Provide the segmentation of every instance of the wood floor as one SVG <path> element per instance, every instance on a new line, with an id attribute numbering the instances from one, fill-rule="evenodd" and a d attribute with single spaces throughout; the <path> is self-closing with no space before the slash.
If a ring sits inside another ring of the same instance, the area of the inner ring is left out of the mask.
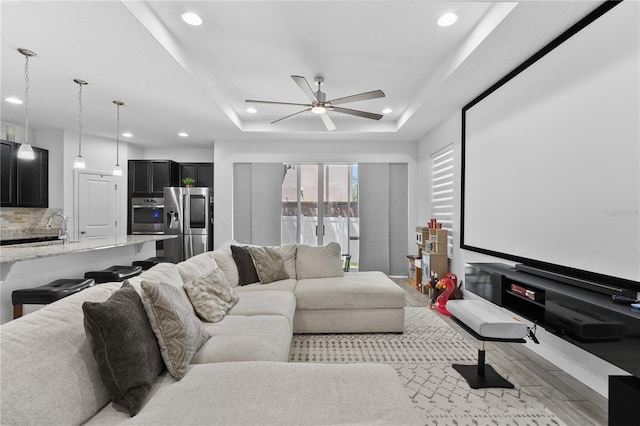
<path id="1" fill-rule="evenodd" d="M 512 377 L 520 386 L 522 391 L 534 396 L 559 418 L 570 426 L 607 425 L 608 400 L 599 394 L 546 360 L 520 344 L 496 343 L 487 343 L 485 347 L 486 351 L 487 363 L 497 365 L 504 374 Z M 427 306 L 429 302 L 428 298 L 409 285 L 406 278 L 392 278 L 406 293 L 407 306 Z M 454 328 L 460 330 L 458 326 L 448 317 L 440 316 Z M 470 337 L 470 341 L 475 347 L 475 343 Z M 461 331 L 462 335 L 469 336 L 465 332 Z"/>

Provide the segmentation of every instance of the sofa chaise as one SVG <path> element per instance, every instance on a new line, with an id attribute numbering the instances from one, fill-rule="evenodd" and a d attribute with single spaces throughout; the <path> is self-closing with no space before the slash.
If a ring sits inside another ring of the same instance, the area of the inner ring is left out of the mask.
<path id="1" fill-rule="evenodd" d="M 421 424 L 395 370 L 383 364 L 304 364 L 287 362 L 293 333 L 356 332 L 402 332 L 404 293 L 382 273 L 338 273 L 339 247 L 314 248 L 292 245 L 276 247 L 289 277 L 267 283 L 240 283 L 241 270 L 234 261 L 231 242 L 213 252 L 204 253 L 177 264 L 159 264 L 126 282 L 100 284 L 63 299 L 0 327 L 0 389 L 1 393 L 0 424 L 231 424 L 246 425 L 297 424 Z M 111 395 L 92 349 L 96 338 L 88 339 L 83 303 L 103 304 L 128 285 L 142 295 L 148 283 L 156 283 L 162 288 L 170 288 L 182 299 L 187 285 L 213 271 L 221 271 L 238 296 L 237 301 L 218 322 L 197 321 L 208 337 L 189 360 L 182 377 L 177 381 L 166 368 L 154 379 L 139 411 L 135 416 L 118 404 L 110 403 Z"/>

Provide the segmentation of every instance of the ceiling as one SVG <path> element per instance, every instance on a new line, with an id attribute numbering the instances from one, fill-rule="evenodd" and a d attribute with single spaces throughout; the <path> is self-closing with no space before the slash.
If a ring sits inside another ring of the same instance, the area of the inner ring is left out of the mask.
<path id="1" fill-rule="evenodd" d="M 2 121 L 23 125 L 25 107 L 4 102 L 6 96 L 24 97 L 24 57 L 15 49 L 28 48 L 38 55 L 30 60 L 30 128 L 78 130 L 78 86 L 72 80 L 78 78 L 89 82 L 83 89 L 82 132 L 115 140 L 116 119 L 114 100 L 122 101 L 120 129 L 134 134 L 128 142 L 144 147 L 210 147 L 215 140 L 417 140 L 600 3 L 592 1 L 465 2 L 409 1 L 324 1 L 4 1 L 0 2 Z M 248 113 L 246 99 L 307 103 L 307 98 L 290 76 L 303 75 L 312 86 L 314 77 L 323 75 L 328 99 L 381 89 L 387 97 L 347 104 L 343 107 L 381 113 L 384 108 L 393 109 L 379 121 L 330 112 L 337 129 L 328 133 L 319 117 L 307 112 L 274 124 L 270 122 L 303 109 L 295 106 L 257 104 L 257 113 Z M 444 12 L 455 12 L 460 18 L 451 27 L 439 27 L 435 22 Z M 196 27 L 185 24 L 180 15 L 187 11 L 199 13 L 204 22 Z M 178 132 L 188 132 L 189 138 L 178 137 Z"/>

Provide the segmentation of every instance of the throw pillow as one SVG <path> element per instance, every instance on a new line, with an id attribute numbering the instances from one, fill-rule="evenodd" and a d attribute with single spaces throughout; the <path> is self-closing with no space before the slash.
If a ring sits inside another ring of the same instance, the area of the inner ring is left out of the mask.
<path id="1" fill-rule="evenodd" d="M 281 255 L 276 249 L 268 247 L 259 247 L 249 246 L 247 248 L 253 260 L 259 279 L 262 284 L 267 284 L 272 282 L 289 278 L 289 274 L 285 271 L 284 263 Z"/>
<path id="2" fill-rule="evenodd" d="M 97 362 L 100 375 L 114 402 L 125 407 L 131 416 L 136 415 L 140 410 L 151 387 L 164 367 L 157 340 L 151 327 L 139 295 L 126 280 L 120 289 L 104 302 L 84 302 L 82 306 L 84 314 L 84 327 L 91 348 Z"/>
<path id="3" fill-rule="evenodd" d="M 157 339 L 162 357 L 169 372 L 176 380 L 180 380 L 184 375 L 193 356 L 210 337 L 209 333 L 204 330 L 201 322 L 195 315 L 193 309 L 188 300 L 183 294 L 181 289 L 169 285 L 143 281 L 141 285 L 142 291 L 142 302 L 152 329 Z"/>
<path id="4" fill-rule="evenodd" d="M 259 281 L 259 278 L 251 256 L 247 248 L 248 247 L 236 246 L 231 245 L 231 249 L 233 258 L 237 266 L 239 277 L 239 285 L 244 285 L 254 283 Z"/>
<path id="5" fill-rule="evenodd" d="M 320 278 L 339 277 L 345 275 L 342 267 L 341 252 L 341 248 L 339 244 L 334 241 L 324 246 L 319 247 L 306 245 L 302 244 L 298 246 L 296 254 L 296 269 L 297 279 L 312 278 Z"/>
<path id="6" fill-rule="evenodd" d="M 219 248 L 212 252 L 206 252 L 210 253 L 217 264 L 223 271 L 228 281 L 233 288 L 239 285 L 238 269 L 232 255 L 231 249 L 231 245 L 238 245 L 238 243 L 233 240 L 228 240 L 219 247 Z"/>
<path id="7" fill-rule="evenodd" d="M 227 311 L 233 307 L 238 301 L 239 297 L 227 281 L 223 271 L 216 267 L 212 272 L 194 280 L 185 283 L 184 287 L 191 302 L 198 316 L 205 321 L 212 322 L 218 322 L 223 319 Z"/>
<path id="8" fill-rule="evenodd" d="M 283 259 L 285 271 L 286 271 L 290 279 L 296 279 L 296 258 L 297 244 L 287 244 L 275 247 L 278 251 Z"/>

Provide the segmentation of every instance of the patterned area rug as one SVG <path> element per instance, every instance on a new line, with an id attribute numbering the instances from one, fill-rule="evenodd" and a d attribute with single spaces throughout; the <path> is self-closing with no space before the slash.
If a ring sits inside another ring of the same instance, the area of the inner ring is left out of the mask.
<path id="1" fill-rule="evenodd" d="M 451 363 L 475 364 L 477 360 L 477 348 L 473 346 L 429 309 L 409 306 L 405 310 L 405 334 L 350 334 L 294 335 L 290 355 L 290 362 L 347 363 L 371 362 L 388 364 L 396 368 L 408 394 L 424 421 L 425 425 L 468 425 L 472 426 L 487 425 L 564 425 L 564 423 L 532 396 L 521 392 L 518 384 L 508 378 L 517 387 L 513 389 L 490 388 L 473 390 L 467 383 L 452 367 Z M 491 364 L 499 371 L 499 366 Z"/>

